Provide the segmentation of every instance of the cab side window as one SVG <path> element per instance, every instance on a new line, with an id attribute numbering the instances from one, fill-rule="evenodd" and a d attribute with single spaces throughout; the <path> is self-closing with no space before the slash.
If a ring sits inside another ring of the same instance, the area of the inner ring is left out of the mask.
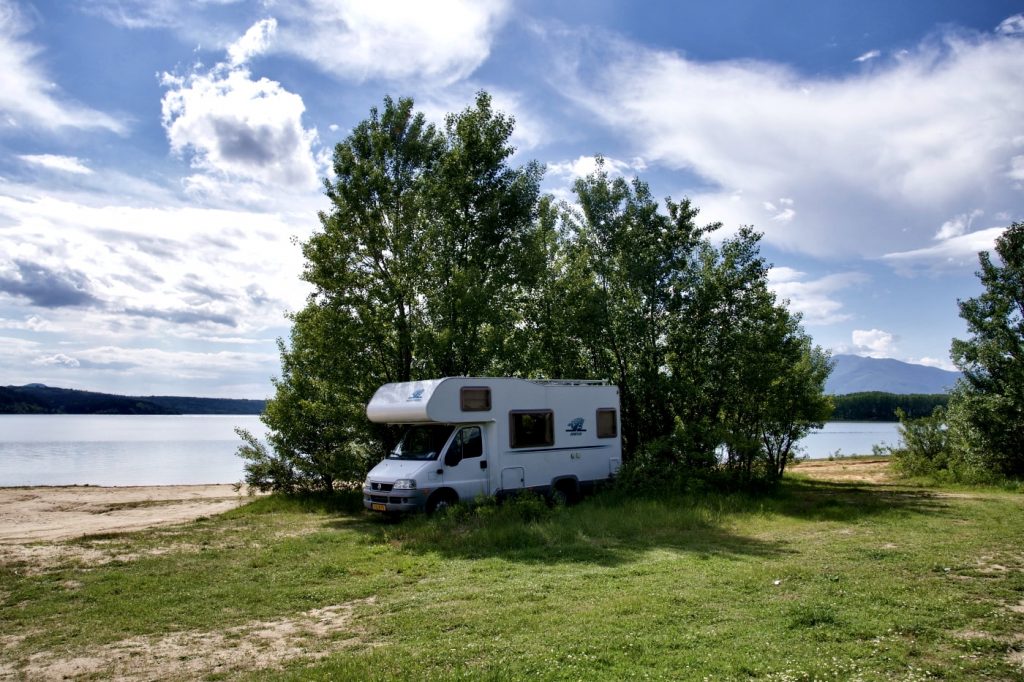
<path id="1" fill-rule="evenodd" d="M 477 427 L 469 427 L 463 429 L 459 432 L 457 444 L 461 451 L 461 455 L 463 459 L 468 458 L 480 457 L 483 453 L 481 428 Z"/>

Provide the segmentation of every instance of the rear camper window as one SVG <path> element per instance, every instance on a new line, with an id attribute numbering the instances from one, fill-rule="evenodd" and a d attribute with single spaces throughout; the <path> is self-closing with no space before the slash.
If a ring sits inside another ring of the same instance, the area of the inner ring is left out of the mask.
<path id="1" fill-rule="evenodd" d="M 617 436 L 617 427 L 616 410 L 613 408 L 601 408 L 597 410 L 596 419 L 596 434 L 598 438 L 613 438 Z"/>
<path id="2" fill-rule="evenodd" d="M 510 432 L 511 448 L 521 448 L 550 446 L 554 444 L 553 427 L 553 411 L 548 410 L 544 411 L 518 411 L 510 412 Z"/>
<path id="3" fill-rule="evenodd" d="M 460 392 L 461 410 L 466 412 L 479 411 L 487 411 L 491 409 L 491 390 L 487 387 L 461 387 Z"/>

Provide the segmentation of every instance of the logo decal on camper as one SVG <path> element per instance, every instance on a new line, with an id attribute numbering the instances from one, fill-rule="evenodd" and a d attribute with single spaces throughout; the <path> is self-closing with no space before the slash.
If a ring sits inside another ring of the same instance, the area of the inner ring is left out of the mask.
<path id="1" fill-rule="evenodd" d="M 571 436 L 578 436 L 586 432 L 584 425 L 584 419 L 581 417 L 577 417 L 568 423 L 566 431 Z"/>
<path id="2" fill-rule="evenodd" d="M 417 389 L 411 393 L 407 400 L 408 401 L 420 401 L 422 398 L 424 393 L 424 389 Z"/>

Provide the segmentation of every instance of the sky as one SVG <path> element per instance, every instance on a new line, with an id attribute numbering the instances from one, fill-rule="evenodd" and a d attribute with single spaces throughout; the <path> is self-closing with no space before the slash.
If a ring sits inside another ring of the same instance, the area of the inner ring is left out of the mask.
<path id="1" fill-rule="evenodd" d="M 288 336 L 286 312 L 302 308 L 307 293 L 299 244 L 317 229 L 333 148 L 387 96 L 411 96 L 430 121 L 466 108 L 481 89 L 516 120 L 514 164 L 546 163 L 543 190 L 570 202 L 573 178 L 591 171 L 599 153 L 613 172 L 647 181 L 656 197 L 691 198 L 705 222 L 722 221 L 721 238 L 748 224 L 761 231 L 772 287 L 797 312 L 816 343 L 835 352 L 888 357 L 950 369 L 949 341 L 967 335 L 956 300 L 978 295 L 977 252 L 990 249 L 1003 228 L 1024 218 L 1024 2 L 927 0 L 654 2 L 458 0 L 415 2 L 327 0 L 85 0 L 77 3 L 0 1 L 0 386 L 31 383 L 137 395 L 164 394 L 267 398 L 280 367 L 276 339 Z"/>

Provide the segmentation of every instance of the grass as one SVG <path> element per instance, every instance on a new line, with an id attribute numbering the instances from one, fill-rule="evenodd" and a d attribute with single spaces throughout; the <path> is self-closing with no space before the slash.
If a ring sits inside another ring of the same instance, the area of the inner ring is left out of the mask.
<path id="1" fill-rule="evenodd" d="M 101 551 L 115 559 L 100 565 L 68 559 L 42 570 L 14 561 L 0 562 L 0 667 L 29 677 L 35 660 L 95 656 L 135 637 L 155 642 L 174 633 L 228 632 L 238 640 L 245 624 L 276 622 L 331 605 L 351 605 L 351 619 L 327 635 L 296 635 L 297 649 L 267 662 L 200 670 L 210 678 L 248 676 L 264 679 L 729 679 L 814 680 L 1021 679 L 1024 623 L 1024 496 L 1003 491 L 947 491 L 932 488 L 838 484 L 790 478 L 774 496 L 713 494 L 640 500 L 608 492 L 574 507 L 549 510 L 531 501 L 456 511 L 445 518 L 390 521 L 357 511 L 357 499 L 262 498 L 222 516 L 168 529 L 86 538 L 71 544 L 85 551 Z M 173 666 L 148 677 L 199 677 Z M 110 672 L 100 667 L 88 673 L 99 680 Z"/>

